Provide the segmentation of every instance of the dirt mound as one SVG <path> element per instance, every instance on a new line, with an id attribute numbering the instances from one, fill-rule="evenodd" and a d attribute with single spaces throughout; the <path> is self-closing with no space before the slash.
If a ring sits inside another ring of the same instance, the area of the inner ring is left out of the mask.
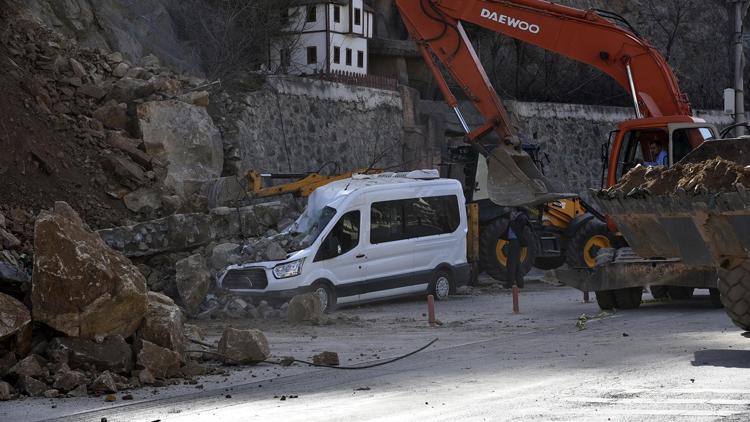
<path id="1" fill-rule="evenodd" d="M 736 191 L 739 185 L 750 188 L 750 168 L 742 166 L 734 162 L 721 158 L 716 158 L 697 163 L 677 164 L 669 168 L 661 167 L 650 167 L 638 166 L 625 175 L 619 183 L 603 191 L 605 193 L 611 195 L 630 195 L 638 193 L 648 193 L 652 195 L 669 195 L 683 192 L 697 194 L 716 192 L 729 192 Z"/>
<path id="2" fill-rule="evenodd" d="M 20 208 L 34 217 L 43 209 L 48 209 L 57 201 L 66 201 L 95 229 L 122 225 L 127 220 L 143 220 L 161 216 L 165 211 L 141 212 L 143 205 L 129 211 L 122 199 L 133 192 L 152 191 L 168 196 L 174 193 L 163 185 L 166 164 L 147 155 L 135 115 L 137 104 L 174 99 L 205 81 L 186 75 L 179 75 L 160 65 L 155 57 L 144 58 L 140 66 L 126 61 L 121 53 L 83 48 L 74 41 L 25 17 L 22 10 L 7 1 L 0 0 L 0 135 L 0 205 L 8 209 Z"/>
<path id="3" fill-rule="evenodd" d="M 93 226 L 106 226 L 127 216 L 127 211 L 120 200 L 109 197 L 96 181 L 107 180 L 98 164 L 103 148 L 98 144 L 103 141 L 95 136 L 96 128 L 92 120 L 65 113 L 57 113 L 49 108 L 53 106 L 53 98 L 57 93 L 47 87 L 51 82 L 37 76 L 36 61 L 48 58 L 51 51 L 56 49 L 53 41 L 47 41 L 50 50 L 37 50 L 37 41 L 44 37 L 44 33 L 30 27 L 27 32 L 16 32 L 17 24 L 5 26 L 0 42 L 0 121 L 0 204 L 9 209 L 20 208 L 34 215 L 41 209 L 50 208 L 56 200 L 68 200 Z M 20 45 L 28 46 L 22 52 L 12 47 Z"/>

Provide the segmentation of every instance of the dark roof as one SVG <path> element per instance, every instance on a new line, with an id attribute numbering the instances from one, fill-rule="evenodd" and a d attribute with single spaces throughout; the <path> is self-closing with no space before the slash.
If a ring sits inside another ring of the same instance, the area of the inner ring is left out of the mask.
<path id="1" fill-rule="evenodd" d="M 349 0 L 293 0 L 290 5 L 306 5 L 326 3 L 330 3 L 345 6 L 349 4 Z"/>

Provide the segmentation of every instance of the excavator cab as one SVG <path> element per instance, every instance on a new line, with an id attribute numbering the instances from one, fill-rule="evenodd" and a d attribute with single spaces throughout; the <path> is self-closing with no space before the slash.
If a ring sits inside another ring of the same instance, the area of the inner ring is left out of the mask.
<path id="1" fill-rule="evenodd" d="M 667 152 L 667 166 L 671 166 L 686 157 L 689 153 L 702 145 L 705 141 L 719 139 L 718 131 L 715 126 L 704 122 L 685 123 L 681 122 L 673 123 L 668 123 L 666 118 L 648 119 L 633 120 L 623 123 L 618 131 L 613 132 L 615 136 L 609 147 L 604 161 L 606 176 L 602 187 L 608 187 L 615 184 L 632 169 L 638 165 L 656 165 L 658 150 L 663 149 Z M 659 145 L 654 150 L 651 145 Z"/>

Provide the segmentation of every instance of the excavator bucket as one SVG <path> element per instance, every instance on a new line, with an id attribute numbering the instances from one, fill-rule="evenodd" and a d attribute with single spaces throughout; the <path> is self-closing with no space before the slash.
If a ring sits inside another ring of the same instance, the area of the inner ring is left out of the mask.
<path id="1" fill-rule="evenodd" d="M 487 190 L 490 200 L 497 205 L 510 207 L 531 206 L 563 198 L 571 198 L 578 196 L 572 193 L 560 193 L 555 187 L 541 172 L 536 166 L 531 158 L 526 152 L 517 150 L 509 146 L 502 146 L 494 149 L 487 158 L 488 162 Z"/>

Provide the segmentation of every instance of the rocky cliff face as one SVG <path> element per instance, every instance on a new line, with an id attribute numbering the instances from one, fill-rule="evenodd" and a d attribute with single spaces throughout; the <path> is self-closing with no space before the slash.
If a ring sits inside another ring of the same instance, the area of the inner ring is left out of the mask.
<path id="1" fill-rule="evenodd" d="M 172 0 L 70 0 L 66 1 L 48 0 L 31 0 L 25 3 L 31 15 L 39 19 L 48 26 L 71 38 L 76 39 L 82 46 L 94 49 L 101 48 L 110 51 L 120 51 L 129 62 L 139 63 L 141 58 L 151 54 L 155 55 L 172 68 L 197 74 L 201 74 L 201 65 L 200 58 L 196 51 L 178 38 L 174 21 L 167 8 Z"/>

